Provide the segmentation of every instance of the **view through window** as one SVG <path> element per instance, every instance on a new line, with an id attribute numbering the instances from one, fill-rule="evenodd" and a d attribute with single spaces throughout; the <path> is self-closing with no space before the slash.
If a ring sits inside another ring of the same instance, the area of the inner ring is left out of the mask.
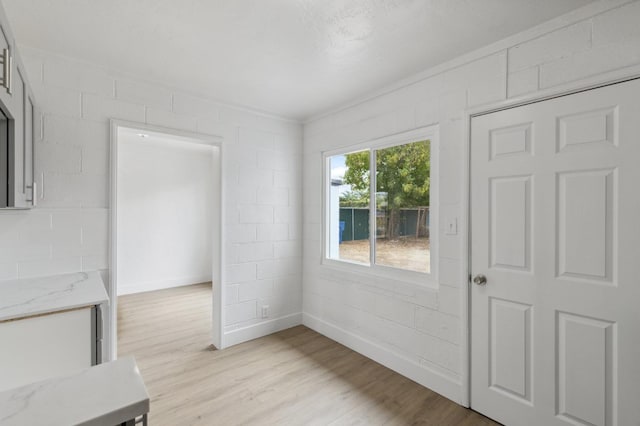
<path id="1" fill-rule="evenodd" d="M 430 273 L 430 250 L 429 227 L 431 152 L 430 139 L 377 149 L 368 149 L 329 157 L 330 180 L 328 211 L 328 258 L 368 265 L 373 264 L 424 273 Z"/>

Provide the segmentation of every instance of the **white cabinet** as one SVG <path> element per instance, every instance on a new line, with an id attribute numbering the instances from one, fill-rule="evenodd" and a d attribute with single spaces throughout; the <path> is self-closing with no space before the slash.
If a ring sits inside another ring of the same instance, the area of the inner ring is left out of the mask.
<path id="1" fill-rule="evenodd" d="M 103 328 L 102 311 L 109 301 L 99 272 L 80 272 L 54 276 L 0 281 L 0 391 L 52 377 L 69 374 L 102 362 L 102 348 Z"/>
<path id="2" fill-rule="evenodd" d="M 86 307 L 42 315 L 0 322 L 0 341 L 2 345 L 0 352 L 0 391 L 9 389 L 37 381 L 73 373 L 98 363 L 97 353 L 99 349 L 97 327 L 101 323 L 94 318 L 101 313 L 94 307 Z"/>

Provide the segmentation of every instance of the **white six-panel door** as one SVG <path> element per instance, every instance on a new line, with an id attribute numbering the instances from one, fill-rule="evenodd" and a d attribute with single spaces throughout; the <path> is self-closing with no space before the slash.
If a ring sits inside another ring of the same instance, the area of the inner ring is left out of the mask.
<path id="1" fill-rule="evenodd" d="M 640 80 L 635 80 L 471 118 L 471 275 L 486 275 L 486 285 L 471 284 L 471 407 L 507 425 L 640 425 Z"/>

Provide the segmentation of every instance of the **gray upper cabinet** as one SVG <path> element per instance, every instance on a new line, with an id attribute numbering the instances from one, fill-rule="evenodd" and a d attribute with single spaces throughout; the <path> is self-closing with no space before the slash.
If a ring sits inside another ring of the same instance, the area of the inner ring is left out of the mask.
<path id="1" fill-rule="evenodd" d="M 9 28 L 5 25 L 6 21 L 6 17 L 2 9 L 2 16 L 0 19 L 0 102 L 6 106 L 12 103 L 11 92 L 11 85 L 12 69 L 14 66 L 12 57 L 13 53 L 13 47 L 10 41 L 12 41 L 11 32 L 8 33 Z"/>
<path id="2" fill-rule="evenodd" d="M 5 12 L 0 5 L 0 164 L 0 208 L 16 208 L 21 209 L 35 207 L 37 200 L 37 190 L 34 178 L 34 135 L 35 101 L 27 77 L 26 73 L 18 54 L 15 43 Z"/>

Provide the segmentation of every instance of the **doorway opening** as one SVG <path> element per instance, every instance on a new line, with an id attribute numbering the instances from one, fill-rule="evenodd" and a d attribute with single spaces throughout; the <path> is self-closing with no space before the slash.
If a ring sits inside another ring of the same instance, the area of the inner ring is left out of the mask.
<path id="1" fill-rule="evenodd" d="M 119 328 L 123 333 L 128 324 L 139 329 L 125 331 L 136 338 L 140 330 L 145 329 L 145 334 L 154 334 L 154 319 L 185 313 L 193 308 L 187 301 L 182 308 L 176 305 L 178 300 L 191 300 L 184 295 L 192 295 L 200 315 L 194 321 L 204 321 L 206 343 L 220 349 L 222 331 L 221 249 L 222 186 L 221 181 L 221 138 L 190 133 L 139 124 L 113 121 L 112 125 L 111 166 L 111 273 L 109 289 L 111 304 L 108 317 L 107 338 L 107 359 L 116 359 L 118 355 Z M 126 303 L 119 309 L 119 298 Z"/>

